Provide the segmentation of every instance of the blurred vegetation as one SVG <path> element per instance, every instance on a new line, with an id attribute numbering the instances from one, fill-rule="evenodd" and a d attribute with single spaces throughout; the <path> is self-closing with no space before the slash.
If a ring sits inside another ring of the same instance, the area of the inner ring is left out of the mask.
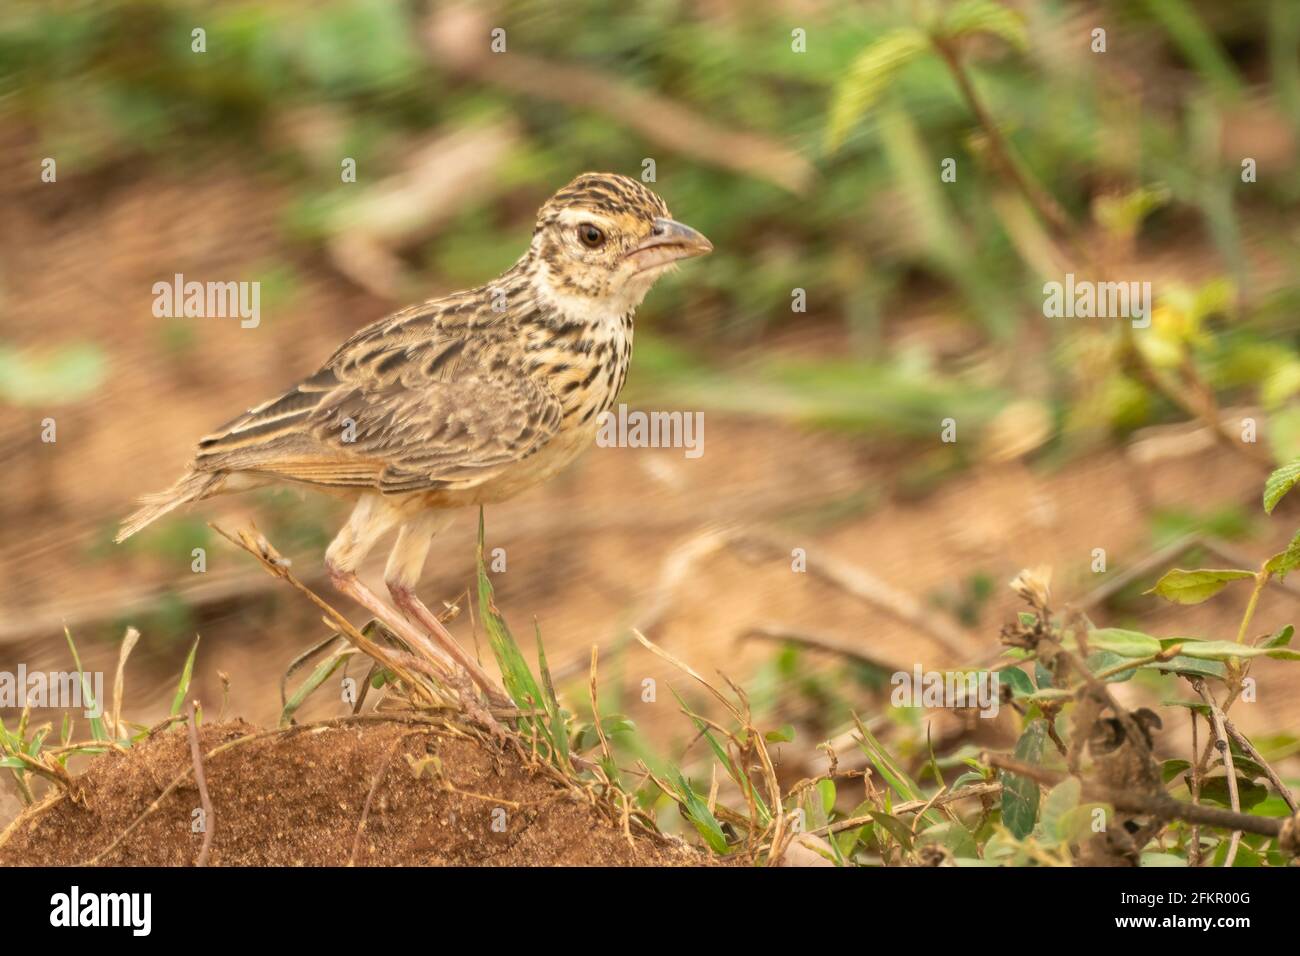
<path id="1" fill-rule="evenodd" d="M 707 122 L 767 138 L 813 161 L 816 179 L 801 194 L 647 142 L 613 116 L 565 105 L 542 88 L 527 96 L 459 74 L 427 50 L 428 21 L 446 12 L 437 6 L 369 0 L 203 6 L 172 0 L 51 4 L 19 0 L 0 9 L 0 98 L 6 121 L 30 129 L 33 157 L 58 156 L 61 176 L 74 183 L 143 162 L 194 177 L 214 151 L 285 187 L 291 199 L 279 212 L 287 250 L 325 242 L 349 193 L 339 182 L 337 156 L 355 157 L 364 183 L 399 172 L 420 135 L 512 118 L 523 132 L 493 180 L 434 235 L 405 252 L 420 274 L 451 285 L 481 282 L 519 254 L 535 202 L 582 168 L 607 168 L 638 175 L 645 157 L 656 159 L 659 188 L 678 212 L 715 241 L 709 266 L 669 282 L 647 302 L 632 397 L 652 390 L 678 403 L 785 417 L 879 434 L 930 437 L 954 408 L 978 433 L 1020 398 L 1070 442 L 1084 445 L 1186 413 L 1120 361 L 1117 321 L 1042 318 L 1044 267 L 1017 204 L 989 161 L 989 138 L 972 116 L 948 65 L 926 45 L 937 29 L 955 36 L 974 87 L 1028 176 L 1077 224 L 1082 245 L 1119 250 L 1108 259 L 1118 278 L 1149 278 L 1152 257 L 1175 254 L 1157 277 L 1155 327 L 1137 343 L 1154 367 L 1178 370 L 1173 388 L 1213 387 L 1224 404 L 1262 406 L 1271 424 L 1261 434 L 1278 459 L 1300 454 L 1299 257 L 1293 216 L 1300 180 L 1261 158 L 1258 183 L 1242 184 L 1239 162 L 1255 148 L 1293 164 L 1300 125 L 1300 8 L 1284 0 L 1220 3 L 1167 0 L 1099 4 L 958 2 L 827 4 L 808 11 L 778 1 L 711 8 L 671 0 L 629 5 L 603 0 L 554 5 L 527 1 L 486 5 L 485 22 L 506 29 L 509 50 L 558 64 L 576 64 L 691 110 Z M 809 349 L 746 361 L 748 347 L 785 333 L 806 334 Z M 305 118 L 322 128 L 317 156 L 284 130 Z M 1244 112 L 1260 117 L 1269 145 L 1232 132 L 1229 125 Z M 1109 52 L 1089 52 L 1089 30 L 1107 27 Z M 957 159 L 957 183 L 940 182 L 940 161 Z M 207 53 L 191 53 L 191 30 L 206 29 Z M 790 311 L 793 289 L 806 290 L 808 314 Z M 806 30 L 806 53 L 792 50 L 794 29 Z"/>

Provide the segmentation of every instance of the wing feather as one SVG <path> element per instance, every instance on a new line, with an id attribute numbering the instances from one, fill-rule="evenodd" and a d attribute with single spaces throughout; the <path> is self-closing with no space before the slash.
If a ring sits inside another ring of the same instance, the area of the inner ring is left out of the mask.
<path id="1" fill-rule="evenodd" d="M 201 471 L 250 471 L 318 485 L 373 488 L 390 493 L 475 487 L 541 449 L 562 427 L 562 405 L 549 388 L 509 359 L 512 343 L 503 327 L 470 328 L 462 302 L 454 303 L 449 315 L 408 311 L 367 328 L 345 343 L 320 370 L 283 394 L 240 415 L 200 441 L 194 468 Z"/>

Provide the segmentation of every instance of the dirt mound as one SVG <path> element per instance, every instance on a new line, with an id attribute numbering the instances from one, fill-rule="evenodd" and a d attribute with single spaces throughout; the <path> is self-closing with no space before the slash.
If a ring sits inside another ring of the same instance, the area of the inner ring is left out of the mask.
<path id="1" fill-rule="evenodd" d="M 709 862 L 692 848 L 667 840 L 634 833 L 633 841 L 581 792 L 540 773 L 515 752 L 492 753 L 478 741 L 441 726 L 382 721 L 294 729 L 236 744 L 204 760 L 212 811 L 211 865 L 548 865 L 683 866 Z M 111 865 L 193 865 L 204 837 L 191 826 L 202 803 L 192 775 L 169 793 L 128 833 L 121 837 L 192 763 L 184 726 L 156 735 L 132 748 L 95 759 L 78 778 L 75 798 L 63 792 L 34 806 L 17 819 L 0 838 L 0 865 L 57 865 L 96 861 Z M 204 752 L 258 731 L 240 720 L 203 728 L 200 738 Z"/>

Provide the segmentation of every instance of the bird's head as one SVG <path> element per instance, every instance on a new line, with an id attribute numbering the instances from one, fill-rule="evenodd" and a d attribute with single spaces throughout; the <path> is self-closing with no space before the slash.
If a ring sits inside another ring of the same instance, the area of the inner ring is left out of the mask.
<path id="1" fill-rule="evenodd" d="M 711 252 L 711 242 L 697 231 L 672 219 L 663 200 L 635 179 L 612 173 L 584 173 L 562 188 L 541 207 L 530 251 L 537 292 L 563 311 L 578 315 L 618 315 L 637 307 L 656 279 L 681 260 Z"/>

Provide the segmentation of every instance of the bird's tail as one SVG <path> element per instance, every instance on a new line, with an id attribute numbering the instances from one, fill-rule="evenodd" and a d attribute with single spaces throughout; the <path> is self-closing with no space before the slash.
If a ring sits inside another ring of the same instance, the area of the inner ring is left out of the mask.
<path id="1" fill-rule="evenodd" d="M 164 515 L 182 505 L 207 496 L 215 491 L 215 487 L 223 481 L 225 475 L 220 472 L 203 472 L 189 471 L 170 488 L 162 492 L 144 496 L 140 499 L 141 507 L 124 520 L 114 540 L 120 543 Z"/>

